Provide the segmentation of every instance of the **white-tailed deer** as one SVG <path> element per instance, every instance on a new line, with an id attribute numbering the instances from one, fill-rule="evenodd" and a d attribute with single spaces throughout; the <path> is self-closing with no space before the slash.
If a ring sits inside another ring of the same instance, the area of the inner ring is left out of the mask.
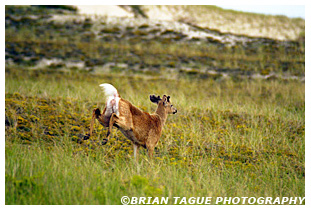
<path id="1" fill-rule="evenodd" d="M 150 114 L 142 111 L 123 98 L 121 98 L 116 88 L 109 84 L 101 84 L 100 87 L 102 87 L 106 96 L 107 96 L 106 106 L 103 112 L 101 113 L 99 108 L 94 109 L 90 129 L 90 136 L 92 135 L 94 120 L 97 119 L 101 125 L 108 128 L 107 134 L 103 144 L 105 144 L 109 139 L 111 132 L 113 126 L 117 127 L 124 135 L 126 137 L 133 142 L 134 154 L 134 158 L 138 159 L 138 151 L 141 146 L 147 149 L 150 158 L 152 158 L 154 149 L 160 138 L 162 130 L 168 115 L 177 113 L 177 109 L 170 103 L 170 96 L 163 95 L 163 97 L 152 95 L 150 95 L 150 101 L 158 105 L 155 114 Z"/>

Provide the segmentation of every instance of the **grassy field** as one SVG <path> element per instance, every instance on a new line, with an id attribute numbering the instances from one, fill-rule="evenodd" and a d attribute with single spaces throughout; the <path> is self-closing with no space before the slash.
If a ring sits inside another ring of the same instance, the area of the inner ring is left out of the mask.
<path id="1" fill-rule="evenodd" d="M 119 204 L 122 196 L 211 196 L 250 196 L 293 197 L 304 196 L 304 131 L 304 84 L 296 82 L 283 83 L 276 81 L 265 82 L 261 81 L 226 82 L 218 83 L 213 80 L 199 81 L 142 80 L 138 78 L 110 76 L 94 76 L 87 74 L 69 74 L 30 72 L 17 69 L 6 69 L 6 204 Z M 108 82 L 117 87 L 121 95 L 142 109 L 152 113 L 156 108 L 148 99 L 149 93 L 170 94 L 179 114 L 169 117 L 160 141 L 156 149 L 156 158 L 150 161 L 142 150 L 138 165 L 133 161 L 131 144 L 119 131 L 114 130 L 112 140 L 105 146 L 96 146 L 106 132 L 96 123 L 96 133 L 90 141 L 81 141 L 82 136 L 87 133 L 93 107 L 103 107 L 104 101 L 98 84 Z"/>
<path id="2" fill-rule="evenodd" d="M 202 77 L 194 74 L 201 66 L 214 65 L 221 68 L 249 70 L 261 72 L 265 70 L 304 76 L 304 48 L 297 42 L 297 48 L 271 48 L 267 45 L 257 48 L 253 51 L 241 47 L 223 48 L 219 50 L 216 46 L 154 41 L 148 43 L 107 41 L 95 39 L 83 40 L 83 35 L 68 33 L 68 25 L 60 26 L 56 29 L 51 25 L 45 26 L 40 18 L 38 23 L 24 25 L 17 21 L 15 26 L 6 24 L 6 61 L 13 60 L 14 64 L 7 63 L 5 71 L 5 204 L 121 204 L 121 196 L 138 197 L 233 197 L 305 197 L 305 84 L 301 81 L 288 79 L 256 80 L 240 79 L 235 77 L 224 79 Z M 145 150 L 141 149 L 139 162 L 134 162 L 132 144 L 117 129 L 113 129 L 112 138 L 105 146 L 98 145 L 107 133 L 97 122 L 95 126 L 95 134 L 90 140 L 83 140 L 84 135 L 88 134 L 92 111 L 96 106 L 103 110 L 105 101 L 99 85 L 103 82 L 113 84 L 118 90 L 120 95 L 144 111 L 155 112 L 156 106 L 149 101 L 149 94 L 170 95 L 172 103 L 178 110 L 178 114 L 169 116 L 163 131 L 160 141 L 156 147 L 154 159 L 150 160 Z M 89 70 L 70 69 L 65 66 L 33 67 L 42 58 L 69 58 L 86 61 L 86 68 L 93 67 L 100 62 L 139 63 L 148 67 L 164 68 L 161 73 L 125 72 L 120 69 L 111 72 L 95 73 Z M 165 65 L 169 64 L 178 70 L 181 60 L 191 61 L 193 71 L 170 78 Z"/>

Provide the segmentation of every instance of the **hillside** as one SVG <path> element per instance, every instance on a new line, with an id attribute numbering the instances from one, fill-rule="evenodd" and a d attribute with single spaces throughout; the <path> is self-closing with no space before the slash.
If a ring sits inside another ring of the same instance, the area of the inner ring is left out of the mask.
<path id="1" fill-rule="evenodd" d="M 298 79 L 304 81 L 305 63 L 304 39 L 292 41 L 288 40 L 282 41 L 273 39 L 239 35 L 202 27 L 192 21 L 187 20 L 186 12 L 183 21 L 160 20 L 147 18 L 153 10 L 148 10 L 144 7 L 126 7 L 110 6 L 105 10 L 97 6 L 97 12 L 106 12 L 105 15 L 94 14 L 93 7 L 76 8 L 71 6 L 63 8 L 44 7 L 40 6 L 24 7 L 7 6 L 5 19 L 6 27 L 6 65 L 10 66 L 18 64 L 37 69 L 48 68 L 66 71 L 70 69 L 88 71 L 92 73 L 112 73 L 137 74 L 168 78 L 177 78 L 185 76 L 204 78 L 224 78 L 231 77 L 263 79 L 277 78 L 286 79 Z M 165 18 L 160 15 L 156 16 Z"/>
<path id="2" fill-rule="evenodd" d="M 154 20 L 175 21 L 189 23 L 203 28 L 207 28 L 219 31 L 225 33 L 230 33 L 249 36 L 260 37 L 282 40 L 295 40 L 304 34 L 305 26 L 305 20 L 300 18 L 289 18 L 285 16 L 278 16 L 257 14 L 223 9 L 216 6 L 211 6 L 207 5 L 203 6 L 176 5 L 166 6 L 162 5 L 160 6 L 144 5 L 146 6 L 77 6 L 80 12 L 86 14 L 92 14 L 123 17 L 133 18 L 134 17 L 143 17 Z M 124 11 L 120 10 L 121 7 Z"/>

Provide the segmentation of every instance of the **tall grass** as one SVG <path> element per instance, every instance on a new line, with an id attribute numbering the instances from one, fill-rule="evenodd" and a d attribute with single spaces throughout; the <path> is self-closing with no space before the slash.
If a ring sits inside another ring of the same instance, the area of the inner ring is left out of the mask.
<path id="1" fill-rule="evenodd" d="M 238 77 L 223 79 L 200 78 L 199 71 L 209 69 L 246 72 L 254 72 L 264 75 L 274 72 L 300 76 L 304 76 L 304 43 L 292 43 L 286 48 L 279 43 L 247 47 L 239 46 L 228 47 L 204 43 L 199 45 L 188 42 L 149 40 L 141 41 L 140 37 L 134 40 L 122 41 L 116 40 L 106 41 L 92 36 L 92 22 L 45 23 L 46 11 L 39 7 L 6 7 L 6 62 L 15 64 L 5 66 L 5 204 L 121 204 L 121 196 L 208 197 L 226 196 L 243 197 L 304 197 L 305 168 L 304 164 L 305 146 L 305 86 L 302 82 L 274 78 L 270 81 L 256 80 L 244 80 Z M 144 149 L 140 149 L 139 162 L 134 162 L 132 144 L 117 129 L 113 130 L 111 139 L 105 146 L 99 145 L 107 131 L 96 122 L 94 135 L 89 139 L 83 139 L 88 134 L 92 110 L 97 107 L 104 109 L 105 98 L 98 85 L 105 82 L 113 84 L 122 96 L 144 111 L 154 112 L 156 108 L 149 100 L 149 94 L 168 94 L 178 111 L 177 115 L 169 116 L 152 160 L 148 158 Z M 33 67 L 43 58 L 86 62 L 83 70 L 63 66 Z M 127 64 L 130 70 L 114 69 L 105 74 L 93 74 L 88 70 L 108 63 Z M 143 71 L 150 68 L 160 71 L 146 76 Z M 130 74 L 131 68 L 136 65 L 141 72 Z M 29 14 L 43 15 L 36 20 L 29 18 Z M 181 73 L 185 67 L 191 70 Z M 55 14 L 50 9 L 47 14 Z M 173 73 L 167 72 L 174 68 Z M 15 18 L 24 15 L 21 19 Z"/>
<path id="2" fill-rule="evenodd" d="M 304 84 L 294 81 L 286 83 L 278 81 L 245 81 L 235 82 L 230 80 L 219 82 L 212 80 L 166 80 L 160 79 L 144 80 L 140 78 L 109 75 L 96 76 L 78 73 L 45 73 L 7 69 L 6 74 L 6 138 L 6 204 L 120 204 L 121 196 L 145 196 L 186 197 L 246 196 L 295 197 L 304 196 Z M 149 94 L 170 94 L 174 105 L 178 110 L 178 114 L 169 116 L 153 160 L 149 159 L 144 150 L 140 150 L 140 159 L 138 163 L 134 163 L 131 143 L 115 128 L 111 141 L 105 146 L 99 146 L 93 143 L 101 140 L 105 133 L 99 124 L 95 125 L 96 135 L 89 141 L 80 141 L 81 135 L 87 134 L 91 112 L 94 107 L 103 108 L 104 102 L 103 95 L 98 86 L 102 82 L 112 83 L 119 91 L 120 95 L 145 111 L 153 112 L 156 108 L 148 99 Z"/>

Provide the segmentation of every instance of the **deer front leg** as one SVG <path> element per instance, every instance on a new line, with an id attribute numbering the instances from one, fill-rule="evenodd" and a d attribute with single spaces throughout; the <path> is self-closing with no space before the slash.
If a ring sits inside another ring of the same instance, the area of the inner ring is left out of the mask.
<path id="1" fill-rule="evenodd" d="M 148 154 L 150 159 L 154 158 L 153 157 L 154 148 L 148 148 Z"/>
<path id="2" fill-rule="evenodd" d="M 133 148 L 134 152 L 133 150 L 134 156 L 134 158 L 137 162 L 138 160 L 138 153 L 140 146 L 140 145 L 133 143 Z"/>
<path id="3" fill-rule="evenodd" d="M 152 159 L 153 157 L 153 155 L 154 149 L 158 142 L 160 138 L 160 135 L 156 135 L 152 130 L 149 134 L 149 136 L 147 140 L 146 145 L 148 152 L 149 158 Z"/>
<path id="4" fill-rule="evenodd" d="M 158 140 L 156 138 L 152 138 L 147 142 L 146 146 L 148 151 L 149 158 L 152 159 L 153 157 L 153 155 L 154 149 Z"/>

